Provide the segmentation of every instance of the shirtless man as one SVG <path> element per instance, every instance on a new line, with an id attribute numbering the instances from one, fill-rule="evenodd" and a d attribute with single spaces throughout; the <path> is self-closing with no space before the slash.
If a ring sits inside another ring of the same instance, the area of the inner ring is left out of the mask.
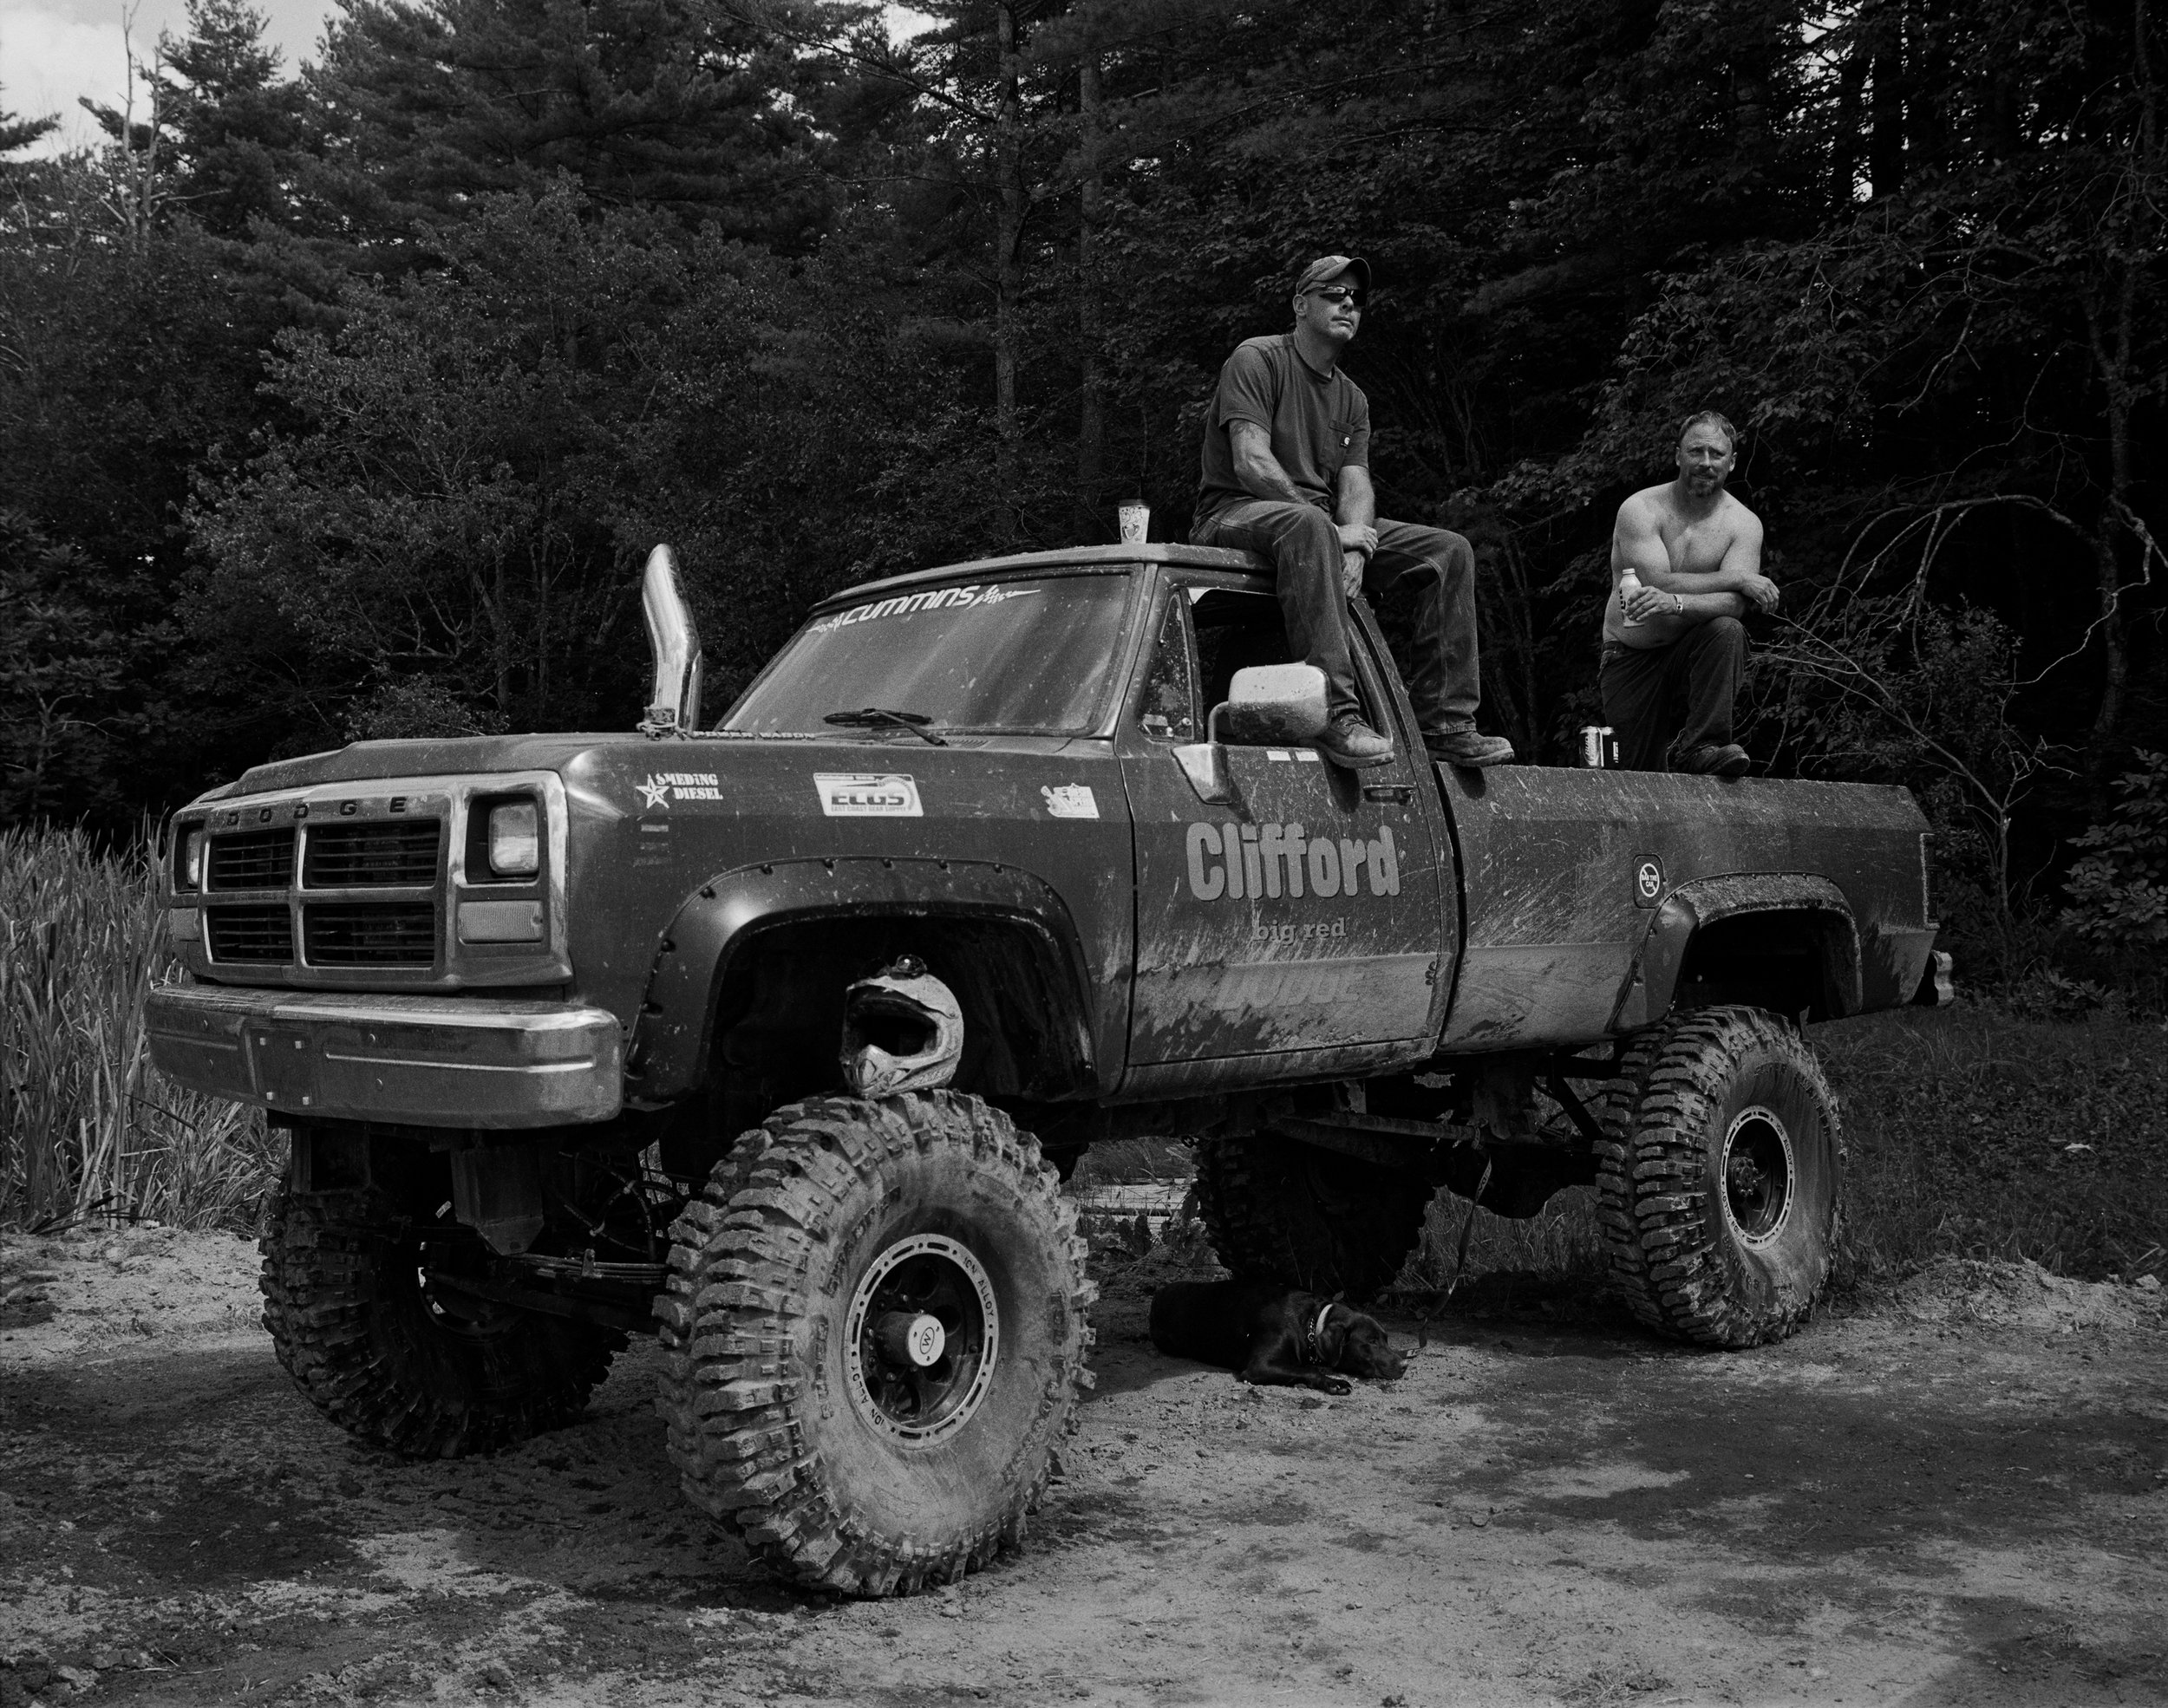
<path id="1" fill-rule="evenodd" d="M 1765 613 L 1776 608 L 1779 590 L 1760 570 L 1763 531 L 1760 518 L 1724 489 L 1734 465 L 1735 431 L 1722 415 L 1707 410 L 1688 419 L 1680 437 L 1675 479 L 1637 492 L 1620 507 L 1610 555 L 1613 585 L 1603 620 L 1601 690 L 1605 717 L 1617 733 L 1621 768 L 1735 776 L 1749 769 L 1750 757 L 1731 740 L 1732 708 L 1747 648 L 1741 617 L 1750 604 Z M 1639 587 L 1622 590 L 1630 574 Z"/>

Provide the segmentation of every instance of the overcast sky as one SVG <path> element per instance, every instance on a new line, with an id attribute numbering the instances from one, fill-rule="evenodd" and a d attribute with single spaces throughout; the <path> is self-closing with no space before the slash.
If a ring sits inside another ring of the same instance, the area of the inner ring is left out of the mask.
<path id="1" fill-rule="evenodd" d="M 134 44 L 139 60 L 147 56 L 162 28 L 181 36 L 186 29 L 185 0 L 0 0 L 0 108 L 26 116 L 61 114 L 62 130 L 36 153 L 97 140 L 95 122 L 77 105 L 80 95 L 121 107 L 126 85 L 124 37 Z M 325 17 L 334 10 L 330 0 L 251 0 L 269 18 L 268 38 L 281 52 L 289 74 L 304 60 L 315 58 Z M 887 8 L 891 33 L 907 36 L 928 21 L 898 5 Z"/>

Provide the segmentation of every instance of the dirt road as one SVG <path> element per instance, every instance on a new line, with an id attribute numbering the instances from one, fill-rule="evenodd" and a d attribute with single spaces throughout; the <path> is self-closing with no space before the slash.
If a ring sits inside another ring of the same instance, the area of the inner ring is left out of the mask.
<path id="1" fill-rule="evenodd" d="M 29 1702 L 687 1704 L 1179 1703 L 1424 1705 L 1739 1703 L 2082 1704 L 2168 1701 L 2168 1334 L 2157 1292 L 2054 1281 L 2035 1270 L 1956 1270 L 1917 1284 L 1881 1314 L 1819 1322 L 1787 1345 L 1744 1355 L 1700 1355 L 1649 1340 L 1597 1307 L 1447 1319 L 1404 1380 L 1334 1402 L 1163 1360 L 1144 1339 L 1143 1274 L 1117 1279 L 1100 1312 L 1099 1390 L 1028 1554 L 946 1593 L 904 1603 L 830 1603 L 778 1589 L 679 1501 L 650 1403 L 658 1371 L 651 1348 L 625 1357 L 582 1424 L 491 1460 L 404 1466 L 351 1445 L 293 1391 L 254 1324 L 253 1248 L 227 1236 L 148 1233 L 87 1242 L 10 1242 L 4 1268 L 29 1281 L 0 1332 L 0 1708 Z"/>

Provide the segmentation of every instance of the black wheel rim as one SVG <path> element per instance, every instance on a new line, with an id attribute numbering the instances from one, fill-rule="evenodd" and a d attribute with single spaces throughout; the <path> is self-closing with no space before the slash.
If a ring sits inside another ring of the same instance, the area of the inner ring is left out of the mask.
<path id="1" fill-rule="evenodd" d="M 455 1278 L 467 1269 L 480 1268 L 476 1252 L 454 1242 L 428 1241 L 415 1249 L 416 1289 L 426 1319 L 440 1333 L 469 1340 L 484 1341 L 501 1339 L 517 1325 L 522 1314 L 515 1308 L 458 1288 Z"/>
<path id="2" fill-rule="evenodd" d="M 1791 1138 L 1782 1118 L 1764 1105 L 1753 1105 L 1738 1112 L 1727 1132 L 1719 1170 L 1725 1215 L 1734 1235 L 1748 1247 L 1765 1247 L 1781 1236 L 1797 1195 L 1797 1175 Z"/>
<path id="3" fill-rule="evenodd" d="M 917 1233 L 894 1242 L 873 1261 L 854 1290 L 845 1333 L 846 1377 L 855 1408 L 867 1425 L 905 1448 L 929 1448 L 951 1437 L 970 1421 L 990 1387 L 999 1359 L 999 1313 L 990 1277 L 970 1249 L 945 1235 Z"/>

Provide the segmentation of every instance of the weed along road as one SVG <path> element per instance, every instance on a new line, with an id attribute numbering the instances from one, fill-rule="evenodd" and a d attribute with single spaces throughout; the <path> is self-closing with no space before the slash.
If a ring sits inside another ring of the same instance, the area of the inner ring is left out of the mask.
<path id="1" fill-rule="evenodd" d="M 786 1589 L 682 1502 L 655 1411 L 661 1356 L 637 1343 L 575 1423 L 491 1457 L 408 1464 L 360 1445 L 320 1417 L 281 1372 L 255 1319 L 255 1248 L 229 1235 L 147 1231 L 8 1242 L 15 1301 L 0 1336 L 6 1428 L 0 1461 L 0 1702 L 688 1704 L 1033 1702 L 1415 1705 L 1549 1703 L 2144 1703 L 2168 1697 L 2168 1345 L 2158 1291 L 2055 1279 L 2027 1266 L 1944 1265 L 1865 1314 L 1819 1317 L 1782 1345 L 1719 1355 L 1652 1340 L 1613 1307 L 1554 1298 L 1517 1312 L 1482 1287 L 1436 1323 L 1406 1379 L 1333 1400 L 1162 1359 L 1144 1338 L 1148 1290 L 1177 1273 L 1170 1254 L 1102 1261 L 1096 1390 L 1022 1554 L 944 1591 L 901 1600 L 843 1601 Z"/>

